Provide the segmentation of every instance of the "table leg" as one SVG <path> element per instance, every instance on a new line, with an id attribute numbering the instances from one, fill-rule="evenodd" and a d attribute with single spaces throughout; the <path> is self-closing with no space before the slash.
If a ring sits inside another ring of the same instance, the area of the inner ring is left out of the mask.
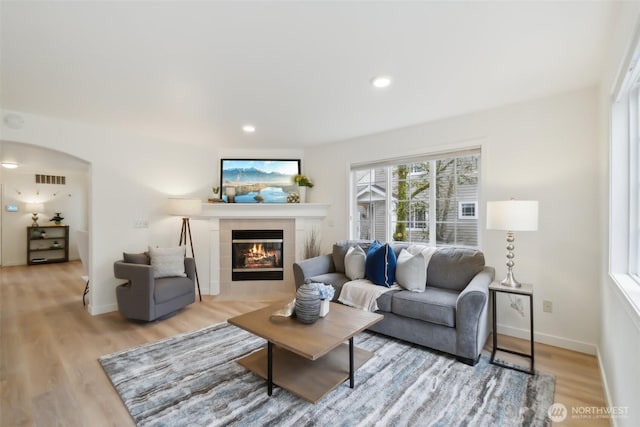
<path id="1" fill-rule="evenodd" d="M 354 389 L 354 339 L 352 336 L 349 340 L 349 372 L 350 388 Z"/>
<path id="2" fill-rule="evenodd" d="M 267 370 L 268 371 L 267 376 L 267 386 L 268 396 L 272 396 L 273 384 L 273 345 L 269 340 L 267 347 L 267 361 L 268 365 Z"/>
<path id="3" fill-rule="evenodd" d="M 533 295 L 529 295 L 530 305 L 530 342 L 531 366 L 530 373 L 533 374 L 535 373 L 534 362 L 534 320 L 533 299 Z"/>
<path id="4" fill-rule="evenodd" d="M 497 321 L 496 310 L 497 312 L 496 305 L 496 291 L 490 291 L 492 310 L 492 351 L 490 361 L 492 364 L 494 360 L 497 348 Z"/>

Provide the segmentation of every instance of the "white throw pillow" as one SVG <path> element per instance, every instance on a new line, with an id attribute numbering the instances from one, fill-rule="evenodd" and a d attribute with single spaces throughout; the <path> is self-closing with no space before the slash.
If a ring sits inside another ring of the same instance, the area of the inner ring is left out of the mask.
<path id="1" fill-rule="evenodd" d="M 418 253 L 422 253 L 425 257 L 426 265 L 425 274 L 427 274 L 429 263 L 432 256 L 437 252 L 438 248 L 436 247 L 424 245 L 412 245 L 407 248 L 408 252 L 414 255 Z"/>
<path id="2" fill-rule="evenodd" d="M 186 248 L 184 245 L 179 247 L 169 248 L 155 248 L 149 247 L 150 263 L 153 269 L 154 274 L 154 278 L 171 277 L 186 277 L 184 263 Z"/>
<path id="3" fill-rule="evenodd" d="M 345 274 L 350 280 L 363 279 L 365 275 L 366 254 L 361 247 L 356 245 L 348 249 L 348 250 L 345 256 Z"/>
<path id="4" fill-rule="evenodd" d="M 427 264 L 427 266 L 429 262 L 434 253 L 439 249 L 437 248 L 432 246 L 422 245 L 410 245 L 407 249 L 407 251 L 413 255 L 419 252 L 421 252 L 425 257 Z"/>
<path id="5" fill-rule="evenodd" d="M 395 278 L 398 285 L 407 290 L 415 292 L 424 292 L 426 288 L 427 265 L 425 257 L 422 251 L 412 254 L 407 249 L 402 249 L 397 259 L 396 270 L 396 274 Z"/>

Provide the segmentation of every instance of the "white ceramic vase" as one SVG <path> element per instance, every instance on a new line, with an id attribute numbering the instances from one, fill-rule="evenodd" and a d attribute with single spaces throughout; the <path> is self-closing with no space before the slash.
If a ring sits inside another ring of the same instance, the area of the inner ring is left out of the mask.
<path id="1" fill-rule="evenodd" d="M 319 317 L 324 317 L 329 313 L 330 305 L 330 301 L 326 299 L 322 300 L 321 301 Z"/>
<path id="2" fill-rule="evenodd" d="M 300 203 L 305 203 L 307 202 L 306 195 L 307 191 L 307 187 L 305 186 L 298 186 L 298 193 L 300 197 Z"/>

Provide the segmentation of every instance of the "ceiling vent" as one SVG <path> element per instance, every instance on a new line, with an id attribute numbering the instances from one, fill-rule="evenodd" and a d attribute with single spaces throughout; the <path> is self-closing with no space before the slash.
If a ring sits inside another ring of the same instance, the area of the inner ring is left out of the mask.
<path id="1" fill-rule="evenodd" d="M 41 174 L 36 174 L 35 177 L 35 182 L 38 184 L 55 184 L 66 185 L 66 177 L 64 176 L 45 175 Z"/>

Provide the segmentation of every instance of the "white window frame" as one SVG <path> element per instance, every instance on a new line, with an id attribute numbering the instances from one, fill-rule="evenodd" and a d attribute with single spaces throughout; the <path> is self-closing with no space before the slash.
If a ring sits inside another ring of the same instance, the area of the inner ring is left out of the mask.
<path id="1" fill-rule="evenodd" d="M 620 81 L 611 105 L 610 114 L 611 132 L 610 136 L 609 175 L 609 274 L 615 284 L 630 303 L 637 316 L 640 316 L 640 262 L 639 258 L 640 240 L 640 129 L 640 45 L 638 45 L 626 68 L 628 72 Z"/>
<path id="2" fill-rule="evenodd" d="M 464 220 L 467 219 L 478 219 L 478 202 L 476 201 L 459 201 L 458 206 L 458 219 Z M 473 215 L 465 215 L 464 208 L 465 205 L 472 205 L 473 207 Z"/>
<path id="3" fill-rule="evenodd" d="M 399 158 L 395 158 L 359 164 L 351 164 L 349 171 L 350 190 L 349 195 L 350 216 L 349 233 L 351 239 L 355 238 L 359 234 L 354 234 L 356 226 L 353 222 L 357 220 L 352 213 L 357 212 L 357 203 L 355 195 L 357 192 L 357 184 L 353 179 L 353 173 L 358 170 L 367 169 L 383 168 L 400 164 L 430 161 L 438 160 L 449 157 L 462 157 L 469 154 L 475 154 L 481 157 L 478 166 L 478 180 L 481 176 L 482 162 L 482 148 L 480 144 L 474 146 L 467 146 L 439 151 L 432 154 L 418 154 Z M 426 214 L 429 231 L 430 240 L 429 245 L 437 246 L 436 237 L 436 226 L 437 228 L 436 215 Z M 386 215 L 385 222 L 387 241 L 393 241 L 392 236 L 392 219 L 391 215 Z M 469 247 L 479 248 L 481 244 L 480 222 L 478 221 L 477 230 L 477 244 Z M 430 200 L 436 200 L 436 185 L 430 185 Z M 389 196 L 386 200 L 386 212 L 391 212 L 393 208 L 393 202 Z M 391 188 L 392 184 L 392 174 L 386 173 L 385 179 L 387 188 Z M 436 172 L 435 167 L 430 168 L 431 178 L 431 182 L 436 182 Z M 477 201 L 476 203 L 476 221 L 479 220 Z M 481 186 L 478 182 L 478 197 L 480 197 Z M 413 172 L 409 173 L 416 175 L 421 173 Z M 463 219 L 472 219 L 470 216 Z"/>

